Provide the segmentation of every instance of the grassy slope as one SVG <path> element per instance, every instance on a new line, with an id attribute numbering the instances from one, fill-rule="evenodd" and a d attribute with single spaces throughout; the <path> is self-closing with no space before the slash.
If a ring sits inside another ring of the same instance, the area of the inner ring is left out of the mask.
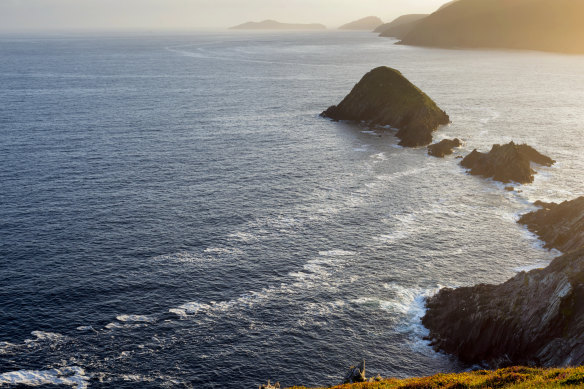
<path id="1" fill-rule="evenodd" d="M 396 388 L 423 389 L 441 388 L 445 389 L 480 388 L 515 388 L 519 389 L 536 388 L 584 388 L 584 366 L 573 368 L 557 368 L 549 369 L 518 367 L 513 367 L 492 371 L 485 370 L 461 373 L 441 374 L 429 377 L 402 379 L 388 379 L 376 382 L 353 384 L 335 386 L 334 388 L 353 389 L 392 389 Z M 306 389 L 302 387 L 293 387 L 293 389 Z"/>

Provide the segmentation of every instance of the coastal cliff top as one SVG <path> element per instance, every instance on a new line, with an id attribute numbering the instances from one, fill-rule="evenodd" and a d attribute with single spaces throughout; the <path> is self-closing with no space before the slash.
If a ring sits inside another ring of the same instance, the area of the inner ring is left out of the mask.
<path id="1" fill-rule="evenodd" d="M 536 388 L 565 388 L 582 387 L 584 383 L 584 367 L 556 369 L 549 369 L 518 367 L 512 367 L 496 370 L 484 370 L 460 373 L 442 374 L 420 378 L 396 379 L 382 379 L 381 381 L 341 385 L 331 388 L 356 389 L 386 389 L 409 388 L 467 388 L 471 389 L 486 388 L 515 388 L 519 389 Z M 292 389 L 307 389 L 303 387 L 293 387 Z"/>

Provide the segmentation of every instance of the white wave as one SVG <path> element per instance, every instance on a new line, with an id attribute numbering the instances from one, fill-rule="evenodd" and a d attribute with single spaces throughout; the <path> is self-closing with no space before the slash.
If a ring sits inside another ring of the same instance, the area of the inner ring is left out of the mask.
<path id="1" fill-rule="evenodd" d="M 26 344 L 34 341 L 46 341 L 55 342 L 63 340 L 65 337 L 64 335 L 57 333 L 41 331 L 32 331 L 31 334 L 37 338 L 33 340 L 29 339 L 25 340 Z"/>
<path id="2" fill-rule="evenodd" d="M 546 267 L 550 264 L 550 261 L 541 261 L 533 264 L 521 266 L 514 268 L 513 270 L 517 272 L 528 272 L 532 270 L 545 268 Z"/>
<path id="3" fill-rule="evenodd" d="M 232 233 L 228 235 L 228 238 L 246 243 L 254 242 L 258 240 L 258 238 L 255 234 L 239 231 L 238 232 Z"/>
<path id="4" fill-rule="evenodd" d="M 361 145 L 361 146 L 353 148 L 353 151 L 366 152 L 368 151 L 370 145 Z"/>
<path id="5" fill-rule="evenodd" d="M 388 159 L 385 153 L 383 152 L 379 152 L 381 153 L 374 154 L 370 156 L 370 158 L 375 159 L 381 161 L 386 161 Z"/>
<path id="6" fill-rule="evenodd" d="M 378 135 L 379 134 L 375 131 L 371 130 L 364 130 L 360 131 L 361 133 L 374 135 Z"/>
<path id="7" fill-rule="evenodd" d="M 84 326 L 80 326 L 76 327 L 76 330 L 81 331 L 95 331 L 95 330 L 92 325 L 88 325 Z"/>
<path id="8" fill-rule="evenodd" d="M 48 385 L 63 385 L 75 387 L 78 389 L 84 389 L 89 387 L 89 377 L 85 375 L 85 371 L 81 367 L 73 366 L 71 367 L 65 367 L 57 369 L 43 370 L 22 370 L 0 374 L 0 384 L 35 386 Z"/>
<path id="9" fill-rule="evenodd" d="M 356 253 L 352 251 L 340 249 L 332 249 L 330 250 L 320 251 L 317 253 L 321 256 L 329 257 L 330 256 L 344 256 L 355 255 Z"/>
<path id="10" fill-rule="evenodd" d="M 204 250 L 204 253 L 208 254 L 225 255 L 239 255 L 243 253 L 240 249 L 236 248 L 215 247 L 209 247 Z"/>
<path id="11" fill-rule="evenodd" d="M 156 321 L 156 319 L 154 316 L 142 315 L 128 315 L 122 314 L 124 315 L 119 315 L 115 318 L 119 321 L 124 322 L 137 322 L 152 323 Z"/>

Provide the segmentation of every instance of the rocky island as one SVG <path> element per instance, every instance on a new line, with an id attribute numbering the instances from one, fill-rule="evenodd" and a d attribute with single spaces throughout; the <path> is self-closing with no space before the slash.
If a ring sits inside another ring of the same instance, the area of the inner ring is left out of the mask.
<path id="1" fill-rule="evenodd" d="M 462 145 L 461 141 L 457 138 L 453 139 L 444 139 L 437 143 L 428 146 L 428 154 L 437 157 L 442 158 L 453 153 L 453 149 Z"/>
<path id="2" fill-rule="evenodd" d="M 320 115 L 335 120 L 363 121 L 373 125 L 391 126 L 398 129 L 396 136 L 401 139 L 400 145 L 408 147 L 426 146 L 432 142 L 432 133 L 440 125 L 449 124 L 449 116 L 437 106 L 435 102 L 409 81 L 397 70 L 387 67 L 379 67 L 370 71 L 357 83 L 349 94 L 338 105 L 330 107 Z"/>
<path id="3" fill-rule="evenodd" d="M 314 24 L 303 24 L 283 23 L 273 20 L 265 20 L 260 22 L 248 22 L 235 26 L 229 28 L 235 30 L 322 30 L 327 29 L 325 25 L 313 23 Z"/>
<path id="4" fill-rule="evenodd" d="M 548 157 L 540 153 L 530 146 L 524 144 L 518 145 L 513 142 L 503 145 L 494 144 L 489 153 L 483 153 L 479 152 L 475 149 L 461 161 L 460 165 L 470 170 L 470 174 L 481 176 L 505 183 L 513 181 L 520 183 L 529 183 L 533 182 L 535 172 L 531 167 L 531 162 L 542 165 L 550 166 L 556 162 Z"/>
<path id="5" fill-rule="evenodd" d="M 540 210 L 523 215 L 518 222 L 527 226 L 529 230 L 537 234 L 540 238 L 546 242 L 545 248 L 554 248 L 564 252 L 568 252 L 584 246 L 584 195 L 573 200 L 563 202 L 559 204 L 553 203 L 536 202 L 535 205 L 540 206 Z"/>
<path id="6" fill-rule="evenodd" d="M 379 17 L 373 16 L 369 16 L 346 24 L 339 27 L 339 29 L 344 30 L 367 30 L 369 31 L 375 29 L 383 24 L 383 21 Z"/>

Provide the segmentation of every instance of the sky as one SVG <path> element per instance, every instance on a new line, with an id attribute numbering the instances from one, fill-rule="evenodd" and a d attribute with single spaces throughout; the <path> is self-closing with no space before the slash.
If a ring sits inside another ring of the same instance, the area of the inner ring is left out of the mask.
<path id="1" fill-rule="evenodd" d="M 414 13 L 431 13 L 448 0 L 0 0 L 0 31 L 54 30 L 181 30 L 222 29 L 245 22 L 272 19 L 283 22 L 304 23 L 323 23 L 329 28 L 336 28 L 340 25 L 363 17 L 374 15 L 387 22 L 403 14 Z"/>

